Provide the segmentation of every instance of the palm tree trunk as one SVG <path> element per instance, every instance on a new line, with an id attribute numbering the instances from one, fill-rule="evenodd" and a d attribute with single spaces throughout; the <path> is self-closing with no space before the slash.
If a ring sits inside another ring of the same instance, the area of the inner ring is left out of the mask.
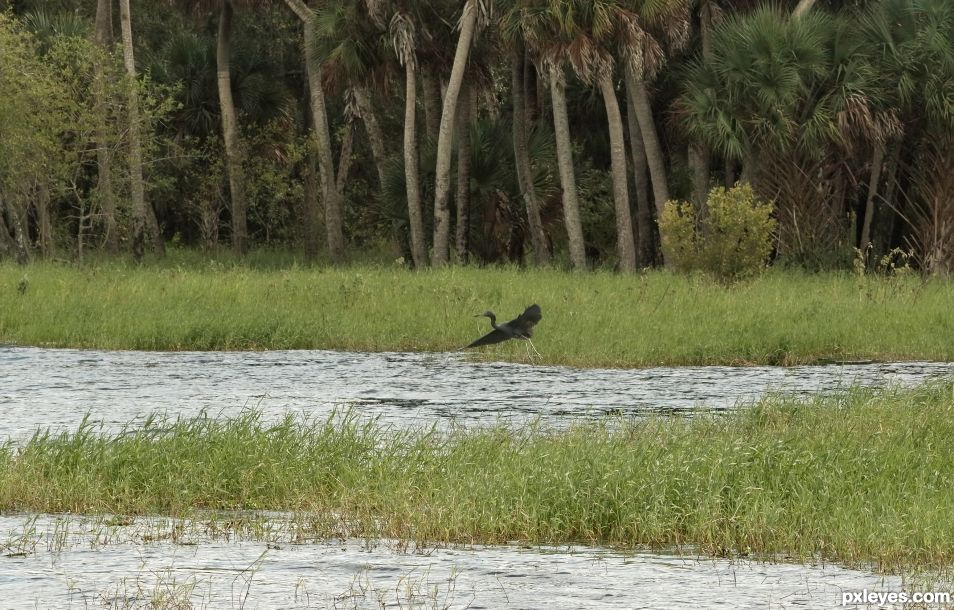
<path id="1" fill-rule="evenodd" d="M 586 266 L 584 243 L 575 178 L 569 129 L 569 125 L 562 69 L 555 68 L 550 75 L 550 84 L 553 112 L 555 138 L 557 147 L 557 158 L 560 176 L 565 224 L 567 230 L 571 261 L 575 270 L 585 270 Z"/>
<path id="2" fill-rule="evenodd" d="M 307 167 L 304 178 L 304 234 L 303 238 L 305 258 L 309 261 L 313 261 L 317 258 L 319 250 L 318 234 L 319 218 L 319 197 L 317 154 L 313 146 L 309 146 L 307 157 Z"/>
<path id="3" fill-rule="evenodd" d="M 537 265 L 547 265 L 550 261 L 550 255 L 541 217 L 539 200 L 535 190 L 529 156 L 527 138 L 527 129 L 528 115 L 525 94 L 525 55 L 522 48 L 515 53 L 512 63 L 513 133 L 513 143 L 518 184 L 526 206 L 531 240 Z"/>
<path id="4" fill-rule="evenodd" d="M 353 122 L 349 122 L 346 126 L 346 130 L 342 142 L 339 158 L 336 180 L 336 190 L 339 195 L 343 197 L 345 187 L 353 160 L 354 127 Z"/>
<path id="5" fill-rule="evenodd" d="M 384 136 L 373 107 L 371 99 L 367 89 L 361 86 L 353 87 L 354 93 L 362 120 L 366 128 L 379 181 L 379 186 L 383 187 L 385 180 L 386 149 Z"/>
<path id="6" fill-rule="evenodd" d="M 708 193 L 709 169 L 710 162 L 709 158 L 708 151 L 703 145 L 695 144 L 690 144 L 688 148 L 688 161 L 692 174 L 692 197 L 693 203 L 696 209 L 701 215 L 705 215 L 707 197 Z"/>
<path id="7" fill-rule="evenodd" d="M 661 216 L 665 203 L 670 199 L 664 157 L 653 118 L 651 106 L 644 82 L 635 78 L 631 69 L 627 67 L 626 72 L 627 89 L 632 92 L 633 103 L 643 140 L 645 150 L 653 188 L 657 219 Z"/>
<path id="8" fill-rule="evenodd" d="M 417 269 L 427 266 L 427 252 L 424 240 L 424 231 L 422 205 L 421 199 L 416 126 L 416 84 L 415 65 L 409 59 L 405 64 L 406 83 L 404 137 L 403 141 L 405 176 L 413 264 Z"/>
<path id="9" fill-rule="evenodd" d="M 878 193 L 878 187 L 880 180 L 885 153 L 885 148 L 883 143 L 876 143 L 873 152 L 872 164 L 868 187 L 864 217 L 859 247 L 864 251 L 867 247 L 871 240 L 871 230 L 875 209 L 875 200 Z"/>
<path id="10" fill-rule="evenodd" d="M 652 214 L 648 191 L 649 180 L 646 156 L 642 135 L 636 116 L 631 93 L 627 85 L 627 124 L 633 164 L 636 199 L 636 231 L 637 265 L 641 267 L 649 266 L 654 258 L 654 251 L 652 227 Z"/>
<path id="11" fill-rule="evenodd" d="M 468 0 L 464 6 L 461 21 L 461 28 L 452 69 L 444 100 L 439 131 L 436 158 L 436 166 L 434 216 L 434 237 L 432 257 L 432 265 L 439 266 L 446 264 L 449 257 L 449 241 L 450 215 L 448 203 L 450 184 L 450 169 L 452 153 L 452 138 L 458 98 L 470 49 L 476 29 L 478 8 L 475 0 Z"/>
<path id="12" fill-rule="evenodd" d="M 611 72 L 607 70 L 600 77 L 598 82 L 604 101 L 607 116 L 610 146 L 617 235 L 617 247 L 620 269 L 624 271 L 633 272 L 637 269 L 632 221 L 629 203 L 627 170 L 622 120 Z"/>
<path id="13" fill-rule="evenodd" d="M 455 237 L 456 262 L 461 263 L 466 263 L 468 259 L 468 250 L 470 194 L 470 149 L 471 107 L 470 100 L 472 91 L 470 86 L 465 83 L 461 91 L 456 124 L 457 128 L 457 181 L 456 204 L 457 213 Z"/>
<path id="14" fill-rule="evenodd" d="M 800 0 L 793 12 L 793 17 L 797 18 L 809 11 L 813 6 L 817 0 Z"/>
<path id="15" fill-rule="evenodd" d="M 230 192 L 231 211 L 232 244 L 236 254 L 243 255 L 248 252 L 247 214 L 247 200 L 244 181 L 243 159 L 244 155 L 238 129 L 237 116 L 232 95 L 230 71 L 230 48 L 233 12 L 231 0 L 223 0 L 218 27 L 217 54 L 217 80 L 226 162 Z"/>
<path id="16" fill-rule="evenodd" d="M 344 255 L 343 212 L 343 200 L 338 192 L 326 109 L 319 71 L 319 62 L 315 51 L 316 41 L 314 14 L 302 0 L 285 0 L 287 4 L 303 22 L 306 72 L 310 95 L 310 102 L 314 125 L 314 133 L 321 179 L 321 189 L 325 206 L 325 217 L 326 237 L 330 255 L 334 262 L 342 262 Z"/>
<path id="17" fill-rule="evenodd" d="M 105 64 L 98 60 L 95 70 L 95 94 L 98 101 L 96 136 L 97 170 L 97 196 L 105 221 L 106 247 L 109 252 L 117 252 L 119 245 L 119 239 L 116 218 L 116 200 L 113 186 L 109 135 L 109 118 L 106 110 L 108 106 L 107 102 Z M 112 13 L 110 0 L 98 0 L 95 18 L 95 40 L 104 52 L 103 61 L 112 43 Z"/>
<path id="18" fill-rule="evenodd" d="M 132 233 L 133 255 L 136 260 L 141 260 L 144 254 L 146 242 L 146 208 L 142 167 L 142 152 L 140 126 L 140 113 L 133 45 L 130 9 L 130 0 L 119 0 L 124 63 L 130 82 L 127 92 L 129 131 L 129 163 L 132 203 Z"/>

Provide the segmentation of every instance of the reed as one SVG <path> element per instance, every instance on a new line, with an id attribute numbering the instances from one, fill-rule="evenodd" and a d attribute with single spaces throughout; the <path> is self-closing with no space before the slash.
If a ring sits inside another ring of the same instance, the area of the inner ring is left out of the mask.
<path id="1" fill-rule="evenodd" d="M 807 400 L 774 395 L 726 414 L 700 414 L 685 418 L 615 419 L 558 429 L 541 426 L 398 430 L 360 419 L 353 410 L 322 422 L 292 417 L 269 423 L 253 410 L 233 419 L 151 419 L 121 433 L 103 434 L 90 422 L 64 434 L 39 433 L 19 447 L 7 446 L 0 454 L 0 511 L 189 515 L 209 509 L 292 510 L 314 515 L 317 531 L 422 542 L 498 543 L 517 540 L 533 543 L 588 543 L 659 547 L 686 546 L 719 556 L 782 555 L 804 561 L 831 560 L 850 565 L 875 565 L 887 571 L 950 567 L 954 559 L 954 381 L 910 389 L 857 389 Z"/>

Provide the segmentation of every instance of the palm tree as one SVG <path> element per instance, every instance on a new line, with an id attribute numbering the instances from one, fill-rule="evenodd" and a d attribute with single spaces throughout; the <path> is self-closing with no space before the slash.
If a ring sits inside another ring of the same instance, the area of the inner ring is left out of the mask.
<path id="1" fill-rule="evenodd" d="M 331 143 L 331 139 L 320 72 L 320 62 L 317 52 L 318 42 L 314 12 L 301 0 L 284 0 L 290 9 L 300 18 L 303 24 L 305 65 L 310 95 L 310 99 L 322 192 L 325 208 L 325 222 L 327 243 L 332 260 L 337 263 L 344 259 L 343 210 L 343 198 L 337 188 Z"/>
<path id="2" fill-rule="evenodd" d="M 405 183 L 410 231 L 412 258 L 416 268 L 427 266 L 427 251 L 425 243 L 422 202 L 421 201 L 416 121 L 417 60 L 416 55 L 416 31 L 414 23 L 408 14 L 399 10 L 391 18 L 389 26 L 389 35 L 396 54 L 405 71 L 405 109 L 403 143 Z"/>
<path id="3" fill-rule="evenodd" d="M 624 3 L 627 8 L 620 31 L 620 51 L 624 64 L 624 76 L 628 101 L 636 117 L 652 185 L 657 219 L 661 216 L 665 203 L 670 199 L 665 159 L 655 123 L 648 85 L 664 64 L 667 52 L 679 51 L 688 41 L 689 19 L 688 0 L 663 0 L 659 3 L 646 0 L 629 0 Z"/>
<path id="4" fill-rule="evenodd" d="M 341 83 L 346 87 L 353 103 L 347 106 L 364 122 L 380 186 L 385 182 L 386 149 L 385 137 L 375 112 L 371 93 L 373 89 L 381 90 L 391 68 L 386 53 L 385 37 L 374 25 L 381 22 L 370 17 L 366 0 L 340 0 L 324 3 L 316 14 L 316 32 L 320 45 L 319 55 L 323 60 L 323 71 L 332 83 Z"/>
<path id="5" fill-rule="evenodd" d="M 550 260 L 550 254 L 540 214 L 541 203 L 534 187 L 528 147 L 528 126 L 529 120 L 525 97 L 526 52 L 521 41 L 517 41 L 511 62 L 512 78 L 511 94 L 513 99 L 513 143 L 518 182 L 526 207 L 531 239 L 537 264 L 546 265 Z"/>
<path id="6" fill-rule="evenodd" d="M 108 140 L 108 118 L 105 114 L 106 98 L 105 66 L 100 62 L 97 66 L 96 83 L 97 93 L 102 111 L 97 136 L 97 190 L 106 225 L 106 246 L 109 251 L 114 252 L 118 249 L 119 238 L 116 220 L 116 203 L 112 175 L 112 162 Z M 113 42 L 112 21 L 112 2 L 108 0 L 97 0 L 95 19 L 95 41 L 103 50 L 107 57 Z"/>
<path id="7" fill-rule="evenodd" d="M 239 133 L 237 115 L 232 90 L 230 59 L 231 55 L 231 38 L 234 9 L 231 0 L 222 0 L 220 8 L 216 56 L 218 89 L 220 104 L 220 112 L 226 159 L 226 163 L 231 199 L 231 229 L 233 250 L 240 255 L 246 254 L 248 249 L 247 211 L 247 199 L 244 181 L 244 152 Z"/>
<path id="8" fill-rule="evenodd" d="M 811 11 L 796 19 L 772 6 L 728 18 L 713 35 L 711 57 L 694 59 L 686 73 L 685 89 L 677 104 L 688 133 L 727 159 L 742 161 L 743 174 L 763 196 L 774 199 L 779 213 L 779 249 L 785 253 L 815 258 L 824 251 L 836 249 L 848 236 L 846 195 L 854 180 L 842 169 L 858 146 L 857 142 L 880 138 L 893 129 L 890 115 L 879 112 L 870 86 L 873 70 L 865 62 L 848 21 Z"/>
<path id="9" fill-rule="evenodd" d="M 129 131 L 129 157 L 132 203 L 132 217 L 133 221 L 132 240 L 134 257 L 139 261 L 143 257 L 147 238 L 146 231 L 146 206 L 142 167 L 142 149 L 140 127 L 140 116 L 139 95 L 136 80 L 136 74 L 129 0 L 119 0 L 124 62 L 129 81 L 127 92 Z"/>
<path id="10" fill-rule="evenodd" d="M 636 268 L 635 245 L 629 201 L 625 146 L 622 123 L 613 75 L 614 61 L 612 51 L 617 39 L 625 34 L 621 29 L 631 24 L 635 17 L 618 2 L 602 0 L 594 2 L 562 2 L 551 0 L 542 0 L 523 6 L 522 25 L 524 36 L 530 46 L 541 56 L 543 63 L 551 65 L 551 94 L 554 98 L 554 119 L 557 132 L 558 150 L 565 149 L 559 156 L 566 158 L 566 145 L 564 133 L 563 117 L 558 118 L 557 105 L 561 105 L 560 66 L 569 65 L 584 82 L 598 85 L 605 105 L 610 146 L 616 223 L 617 247 L 620 269 L 633 272 Z M 579 266 L 578 255 L 572 254 L 575 266 Z M 571 248 L 575 239 L 571 236 Z"/>
<path id="11" fill-rule="evenodd" d="M 478 2 L 478 0 L 466 0 L 459 23 L 460 34 L 458 40 L 453 65 L 445 93 L 437 145 L 434 216 L 434 238 L 432 256 L 432 265 L 439 266 L 446 264 L 449 258 L 450 212 L 448 204 L 450 188 L 450 170 L 452 154 L 452 138 L 457 112 L 457 103 L 470 50 L 479 22 L 483 24 L 489 18 L 492 2 Z"/>
<path id="12" fill-rule="evenodd" d="M 551 65 L 548 77 L 551 95 L 555 137 L 557 152 L 557 162 L 559 170 L 565 223 L 567 230 L 571 262 L 575 270 L 584 270 L 586 266 L 586 258 L 573 161 L 565 88 L 564 72 L 561 66 Z"/>

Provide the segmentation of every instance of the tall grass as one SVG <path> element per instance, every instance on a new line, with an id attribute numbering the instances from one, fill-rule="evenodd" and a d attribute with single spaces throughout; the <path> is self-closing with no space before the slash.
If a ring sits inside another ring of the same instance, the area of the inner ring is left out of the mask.
<path id="1" fill-rule="evenodd" d="M 545 363 L 590 366 L 644 366 L 660 364 L 796 364 L 828 359 L 954 359 L 954 321 L 949 304 L 954 302 L 954 283 L 942 279 L 923 282 L 915 278 L 858 278 L 844 274 L 810 274 L 778 270 L 754 281 L 733 286 L 658 271 L 635 276 L 505 268 L 454 268 L 416 272 L 397 267 L 304 268 L 287 261 L 264 258 L 261 265 L 245 266 L 173 255 L 169 260 L 141 267 L 112 262 L 80 267 L 41 263 L 25 268 L 0 263 L 0 342 L 35 345 L 160 350 L 319 348 L 368 351 L 456 349 L 489 330 L 486 319 L 472 317 L 490 307 L 506 320 L 536 301 L 544 312 L 534 341 Z M 483 349 L 494 359 L 527 360 L 525 345 L 505 344 Z M 25 292 L 16 289 L 24 277 Z"/>
<path id="2" fill-rule="evenodd" d="M 150 420 L 143 427 L 112 435 L 98 434 L 89 423 L 68 434 L 38 434 L 20 448 L 0 451 L 0 510 L 185 515 L 196 509 L 264 509 L 305 511 L 344 523 L 351 534 L 392 537 L 412 541 L 488 543 L 516 540 L 544 543 L 586 542 L 626 545 L 694 545 L 712 554 L 781 553 L 800 559 L 825 558 L 849 564 L 873 562 L 888 570 L 951 566 L 954 557 L 954 382 L 912 389 L 857 390 L 803 401 L 776 395 L 730 414 L 585 424 L 561 431 L 540 427 L 396 431 L 346 415 L 322 423 L 290 418 L 276 424 L 265 423 L 254 411 L 235 419 Z"/>

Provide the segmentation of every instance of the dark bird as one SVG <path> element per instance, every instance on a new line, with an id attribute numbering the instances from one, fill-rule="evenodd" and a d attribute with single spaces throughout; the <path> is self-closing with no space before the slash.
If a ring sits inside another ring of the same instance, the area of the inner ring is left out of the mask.
<path id="1" fill-rule="evenodd" d="M 487 311 L 474 317 L 487 316 L 493 328 L 492 331 L 469 344 L 465 348 L 494 344 L 511 339 L 523 339 L 529 342 L 532 336 L 534 326 L 542 319 L 541 309 L 539 305 L 533 304 L 516 318 L 500 325 L 496 324 L 496 315 L 491 311 Z"/>

